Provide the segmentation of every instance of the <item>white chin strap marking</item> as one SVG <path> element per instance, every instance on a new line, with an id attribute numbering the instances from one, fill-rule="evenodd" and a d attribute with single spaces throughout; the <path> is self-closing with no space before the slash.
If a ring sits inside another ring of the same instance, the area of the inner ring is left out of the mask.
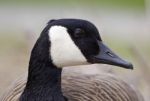
<path id="1" fill-rule="evenodd" d="M 53 63 L 58 67 L 71 66 L 80 65 L 87 64 L 87 61 L 83 54 L 82 54 L 80 50 L 75 44 L 69 35 L 66 28 L 62 26 L 52 26 L 49 31 L 49 39 L 51 43 L 51 45 L 50 52 Z"/>

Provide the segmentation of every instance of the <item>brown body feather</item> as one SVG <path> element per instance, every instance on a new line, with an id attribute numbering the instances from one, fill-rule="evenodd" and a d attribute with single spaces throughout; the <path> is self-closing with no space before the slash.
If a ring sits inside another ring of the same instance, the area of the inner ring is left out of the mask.
<path id="1" fill-rule="evenodd" d="M 66 96 L 69 100 L 70 101 L 143 101 L 143 98 L 138 96 L 137 92 L 126 83 L 120 79 L 108 73 L 102 73 L 94 75 L 92 74 L 89 75 L 87 74 L 72 72 L 65 72 L 64 70 L 62 77 L 62 87 L 64 96 Z M 18 99 L 23 91 L 24 88 L 26 84 L 26 80 L 27 76 L 26 74 L 23 76 L 14 83 L 5 93 L 1 98 L 0 101 L 18 101 Z"/>

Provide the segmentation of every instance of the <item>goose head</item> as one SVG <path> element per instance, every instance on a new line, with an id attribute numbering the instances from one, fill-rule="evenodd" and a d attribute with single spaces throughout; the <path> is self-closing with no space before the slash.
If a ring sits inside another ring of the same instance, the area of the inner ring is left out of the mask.
<path id="1" fill-rule="evenodd" d="M 60 19 L 58 20 L 53 20 L 49 21 L 48 25 L 45 27 L 37 41 L 32 50 L 29 64 L 28 77 L 26 86 L 21 96 L 19 101 L 34 101 L 67 101 L 65 97 L 63 95 L 61 89 L 61 75 L 62 67 L 69 66 L 82 65 L 96 63 L 100 63 L 113 65 L 131 69 L 133 68 L 132 64 L 122 59 L 113 52 L 105 45 L 104 44 L 96 27 L 91 23 L 87 21 L 78 19 Z"/>
<path id="2" fill-rule="evenodd" d="M 48 35 L 48 39 L 50 44 L 49 47 L 49 57 L 51 60 L 51 61 L 56 67 L 61 68 L 67 66 L 83 65 L 87 64 L 91 64 L 96 63 L 113 65 L 118 66 L 129 69 L 133 69 L 133 68 L 132 64 L 128 62 L 121 58 L 117 55 L 110 49 L 105 45 L 100 36 L 98 29 L 90 22 L 85 20 L 77 19 L 60 19 L 56 20 L 53 20 L 49 21 L 47 26 L 45 29 L 45 30 Z"/>

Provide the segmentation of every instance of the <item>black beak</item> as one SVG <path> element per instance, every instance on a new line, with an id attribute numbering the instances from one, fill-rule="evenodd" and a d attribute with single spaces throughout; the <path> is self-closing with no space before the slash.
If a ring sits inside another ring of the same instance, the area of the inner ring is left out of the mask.
<path id="1" fill-rule="evenodd" d="M 92 56 L 90 60 L 89 61 L 89 62 L 96 63 L 100 63 L 113 65 L 123 67 L 129 69 L 133 69 L 133 65 L 130 63 L 124 60 L 118 56 L 113 52 L 105 45 L 104 46 L 103 42 L 98 41 L 100 51 L 98 55 L 94 56 Z"/>

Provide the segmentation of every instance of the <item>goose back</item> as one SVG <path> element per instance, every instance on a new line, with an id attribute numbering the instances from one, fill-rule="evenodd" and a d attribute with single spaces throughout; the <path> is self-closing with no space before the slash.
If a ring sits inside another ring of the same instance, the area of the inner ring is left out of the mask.
<path id="1" fill-rule="evenodd" d="M 117 77 L 111 74 L 107 73 L 103 73 L 92 75 L 94 74 L 87 75 L 86 73 L 86 75 L 82 73 L 64 71 L 62 77 L 62 88 L 64 96 L 66 96 L 69 100 L 70 101 L 144 101 L 142 96 L 139 96 L 135 90 L 128 84 L 123 81 Z M 13 83 L 0 99 L 0 101 L 19 101 L 18 99 L 23 91 L 26 84 L 27 73 L 21 77 Z"/>

